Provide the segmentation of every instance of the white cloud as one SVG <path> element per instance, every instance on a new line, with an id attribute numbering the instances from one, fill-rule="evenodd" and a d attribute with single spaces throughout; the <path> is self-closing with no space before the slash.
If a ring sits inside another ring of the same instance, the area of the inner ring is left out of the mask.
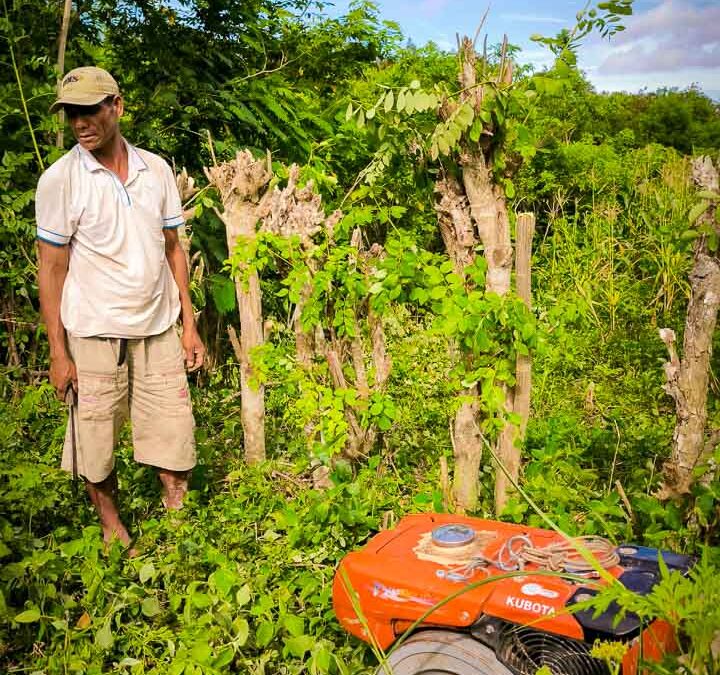
<path id="1" fill-rule="evenodd" d="M 596 71 L 598 75 L 678 71 L 690 68 L 720 68 L 720 4 L 698 6 L 676 0 L 664 0 L 659 5 L 646 12 L 629 18 L 626 23 L 626 31 L 617 35 L 613 40 L 613 47 L 598 66 Z"/>

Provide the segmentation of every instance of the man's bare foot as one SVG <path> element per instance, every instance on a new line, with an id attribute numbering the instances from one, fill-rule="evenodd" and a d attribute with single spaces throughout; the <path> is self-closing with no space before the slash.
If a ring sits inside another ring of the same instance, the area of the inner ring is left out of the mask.
<path id="1" fill-rule="evenodd" d="M 113 472 L 101 482 L 93 483 L 86 480 L 86 489 L 97 512 L 103 532 L 103 538 L 107 550 L 111 547 L 113 541 L 119 541 L 128 551 L 128 555 L 134 555 L 138 552 L 130 547 L 131 539 L 121 520 L 116 506 L 117 486 L 117 475 Z"/>
<path id="2" fill-rule="evenodd" d="M 162 502 L 165 508 L 170 511 L 176 511 L 182 509 L 184 499 L 187 493 L 188 483 L 188 472 L 180 472 L 163 469 L 158 469 L 158 475 L 162 484 Z"/>
<path id="3" fill-rule="evenodd" d="M 127 552 L 128 557 L 132 558 L 138 555 L 138 551 L 135 547 L 131 546 L 132 541 L 125 527 L 120 524 L 119 528 L 113 529 L 103 527 L 103 539 L 106 552 L 110 550 L 115 542 L 119 542 Z"/>

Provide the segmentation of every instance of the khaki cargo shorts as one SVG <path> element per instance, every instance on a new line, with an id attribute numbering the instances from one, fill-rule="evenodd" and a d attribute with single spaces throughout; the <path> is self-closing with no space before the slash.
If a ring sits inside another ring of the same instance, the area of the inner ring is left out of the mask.
<path id="1" fill-rule="evenodd" d="M 162 334 L 141 339 L 128 339 L 126 357 L 122 365 L 118 365 L 122 340 L 111 338 L 81 338 L 68 336 L 69 349 L 78 371 L 78 399 L 76 415 L 76 435 L 77 473 L 91 482 L 102 482 L 114 469 L 114 451 L 121 428 L 129 418 L 131 422 L 135 461 L 174 471 L 192 470 L 196 462 L 194 435 L 194 421 L 181 344 L 174 326 Z M 68 420 L 61 468 L 72 472 L 73 466 L 72 425 Z"/>

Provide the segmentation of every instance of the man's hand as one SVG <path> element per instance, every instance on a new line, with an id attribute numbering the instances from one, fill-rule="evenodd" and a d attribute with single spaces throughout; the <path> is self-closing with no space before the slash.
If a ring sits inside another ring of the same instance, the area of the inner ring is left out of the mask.
<path id="1" fill-rule="evenodd" d="M 66 392 L 71 385 L 77 393 L 78 385 L 78 378 L 75 364 L 69 356 L 66 354 L 51 358 L 49 373 L 49 379 L 51 384 L 55 387 L 58 398 L 62 401 L 65 401 Z"/>
<path id="2" fill-rule="evenodd" d="M 205 348 L 194 325 L 191 327 L 184 327 L 181 341 L 185 357 L 186 367 L 190 373 L 201 368 L 204 362 Z"/>

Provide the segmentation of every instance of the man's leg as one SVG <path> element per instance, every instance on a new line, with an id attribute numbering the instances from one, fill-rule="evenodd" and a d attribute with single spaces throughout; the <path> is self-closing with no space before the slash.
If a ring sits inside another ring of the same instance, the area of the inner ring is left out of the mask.
<path id="1" fill-rule="evenodd" d="M 182 508 L 184 498 L 187 492 L 188 485 L 189 471 L 175 471 L 159 468 L 158 475 L 162 484 L 162 501 L 166 509 L 171 510 L 178 510 Z"/>
<path id="2" fill-rule="evenodd" d="M 165 333 L 129 343 L 130 377 L 130 412 L 133 434 L 134 457 L 137 462 L 156 467 L 162 486 L 162 502 L 168 510 L 181 509 L 187 492 L 190 473 L 196 462 L 192 408 L 185 369 L 183 352 L 175 328 L 171 327 Z"/>
<path id="3" fill-rule="evenodd" d="M 75 416 L 75 424 L 68 423 L 62 461 L 63 468 L 83 476 L 88 494 L 98 514 L 105 542 L 109 542 L 114 538 L 128 546 L 130 539 L 127 530 L 120 519 L 116 505 L 117 479 L 114 469 L 114 450 L 120 430 L 128 416 L 128 379 L 126 365 L 118 365 L 118 340 L 109 340 L 97 338 L 76 338 L 69 336 L 68 340 L 71 353 L 78 371 L 78 388 L 77 407 L 69 413 Z"/>
<path id="4" fill-rule="evenodd" d="M 97 511 L 102 528 L 104 541 L 109 544 L 115 539 L 127 547 L 130 543 L 130 537 L 120 518 L 116 504 L 116 500 L 118 488 L 116 473 L 114 471 L 102 482 L 95 483 L 85 480 L 86 488 L 91 500 Z"/>

